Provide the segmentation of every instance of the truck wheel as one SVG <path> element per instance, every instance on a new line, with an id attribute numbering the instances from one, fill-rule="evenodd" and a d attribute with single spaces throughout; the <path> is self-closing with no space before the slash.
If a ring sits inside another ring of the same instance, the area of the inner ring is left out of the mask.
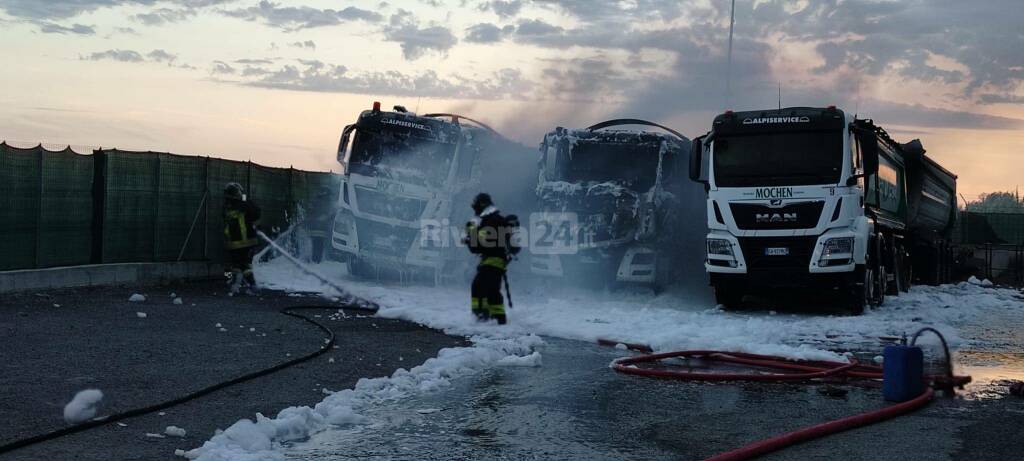
<path id="1" fill-rule="evenodd" d="M 873 295 L 869 300 L 870 305 L 873 307 L 878 307 L 882 305 L 886 294 L 888 285 L 887 280 L 888 275 L 885 266 L 880 264 L 875 269 L 873 272 L 874 279 L 873 290 Z"/>
<path id="2" fill-rule="evenodd" d="M 884 256 L 885 238 L 880 236 L 874 240 L 873 248 L 868 251 L 865 266 L 865 283 L 868 288 L 866 295 L 868 304 L 874 307 L 880 306 L 884 303 L 884 299 L 887 289 L 887 274 Z"/>
<path id="3" fill-rule="evenodd" d="M 849 309 L 852 314 L 857 315 L 862 314 L 867 306 L 878 307 L 884 302 L 884 281 L 886 276 L 884 265 L 876 264 L 877 259 L 869 252 L 865 266 L 858 268 L 852 281 L 851 286 Z"/>

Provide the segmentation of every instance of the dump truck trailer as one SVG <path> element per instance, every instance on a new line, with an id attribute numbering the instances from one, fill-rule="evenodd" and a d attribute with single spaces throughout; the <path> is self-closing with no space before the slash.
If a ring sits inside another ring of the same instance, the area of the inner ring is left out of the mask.
<path id="1" fill-rule="evenodd" d="M 500 170 L 504 162 L 528 162 L 524 149 L 518 149 L 524 156 L 518 159 L 506 158 L 518 151 L 516 145 L 482 123 L 456 114 L 415 114 L 400 106 L 385 112 L 376 101 L 372 109 L 363 111 L 355 123 L 344 128 L 338 148 L 338 161 L 344 166 L 332 238 L 332 257 L 347 263 L 351 274 L 358 276 L 378 277 L 385 273 L 396 274 L 403 279 L 432 279 L 437 282 L 444 275 L 462 276 L 471 262 L 466 251 L 457 244 L 462 226 L 472 215 L 469 204 L 474 194 L 481 191 L 481 180 L 488 175 L 487 168 Z"/>
<path id="2" fill-rule="evenodd" d="M 919 140 L 900 145 L 870 119 L 858 119 L 833 106 L 822 108 L 799 107 L 739 112 L 728 111 L 715 117 L 711 131 L 695 140 L 690 165 L 690 178 L 704 184 L 707 192 L 708 228 L 705 266 L 718 303 L 735 306 L 747 295 L 775 295 L 791 289 L 818 288 L 831 291 L 857 313 L 867 305 L 881 305 L 886 294 L 897 295 L 912 283 L 940 283 L 948 280 L 952 258 L 951 233 L 956 221 L 956 176 L 925 155 Z"/>
<path id="3" fill-rule="evenodd" d="M 543 245 L 532 245 L 531 272 L 537 275 L 562 279 L 645 284 L 659 288 L 671 282 L 673 277 L 669 251 L 658 251 L 677 243 L 672 240 L 677 215 L 680 187 L 687 183 L 679 166 L 686 164 L 690 141 L 678 132 L 651 122 L 631 119 L 619 119 L 600 123 L 585 129 L 568 129 L 560 127 L 545 135 L 540 147 L 540 170 L 536 191 L 541 215 L 550 217 L 550 222 L 534 219 L 531 223 L 531 238 L 536 237 L 543 244 L 545 235 L 552 234 L 552 240 L 564 239 L 571 244 L 560 251 L 545 252 Z M 669 134 L 649 131 L 607 130 L 620 125 L 644 125 L 665 129 Z"/>

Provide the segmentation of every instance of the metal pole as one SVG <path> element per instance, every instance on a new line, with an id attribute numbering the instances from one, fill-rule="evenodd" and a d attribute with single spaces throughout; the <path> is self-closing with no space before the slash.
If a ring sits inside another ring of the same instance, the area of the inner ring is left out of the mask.
<path id="1" fill-rule="evenodd" d="M 727 80 L 726 103 L 727 107 L 731 108 L 732 104 L 731 79 L 732 69 L 732 58 L 733 38 L 733 34 L 735 19 L 735 0 L 731 1 L 730 19 L 728 45 L 727 70 Z"/>
<path id="2" fill-rule="evenodd" d="M 205 205 L 207 200 L 208 190 L 202 197 L 199 207 L 197 209 L 183 244 L 181 248 L 177 257 L 176 261 L 181 261 L 184 253 L 185 252 L 199 217 L 200 213 Z"/>
<path id="3" fill-rule="evenodd" d="M 204 230 L 203 245 L 203 251 L 202 255 L 204 260 L 209 260 L 208 251 L 208 239 L 210 231 L 209 226 L 209 200 L 204 205 L 204 219 L 203 226 Z M 210 158 L 208 155 L 205 160 L 204 171 L 204 195 L 208 195 L 210 191 L 209 179 L 210 165 Z"/>
<path id="4" fill-rule="evenodd" d="M 155 262 L 159 260 L 158 256 L 159 242 L 159 231 L 160 225 L 159 221 L 160 211 L 160 187 L 161 165 L 160 154 L 156 153 L 155 178 L 155 189 L 154 193 L 155 197 L 154 204 L 153 230 L 152 255 L 152 261 Z"/>
<path id="5" fill-rule="evenodd" d="M 37 269 L 41 267 L 42 224 L 42 219 L 44 204 L 44 165 L 43 156 L 44 150 L 40 144 L 38 148 L 37 163 L 39 172 L 37 177 L 38 181 L 38 204 L 36 220 L 36 227 L 34 247 L 34 264 Z"/>

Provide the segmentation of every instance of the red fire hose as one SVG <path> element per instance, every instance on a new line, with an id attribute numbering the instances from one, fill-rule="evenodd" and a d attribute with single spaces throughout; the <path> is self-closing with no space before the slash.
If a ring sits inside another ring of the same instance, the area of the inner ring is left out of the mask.
<path id="1" fill-rule="evenodd" d="M 854 361 L 850 363 L 796 360 L 781 357 L 737 352 L 705 351 L 677 351 L 622 358 L 613 362 L 612 368 L 617 372 L 641 376 L 670 379 L 700 381 L 787 381 L 829 378 L 882 379 L 882 368 L 878 366 L 861 364 Z M 924 393 L 911 400 L 861 414 L 807 427 L 791 432 L 759 441 L 709 458 L 705 461 L 734 461 L 751 459 L 798 443 L 882 421 L 916 410 L 928 404 L 934 396 L 934 388 L 928 387 Z M 657 363 L 669 358 L 688 358 L 775 370 L 779 372 L 745 373 L 695 372 L 681 366 L 654 368 L 637 367 L 637 364 Z M 938 385 L 945 387 L 962 386 L 970 381 L 970 377 L 930 376 Z M 633 351 L 650 352 L 650 346 L 621 343 Z M 604 339 L 597 341 L 603 345 L 616 345 L 620 343 Z"/>

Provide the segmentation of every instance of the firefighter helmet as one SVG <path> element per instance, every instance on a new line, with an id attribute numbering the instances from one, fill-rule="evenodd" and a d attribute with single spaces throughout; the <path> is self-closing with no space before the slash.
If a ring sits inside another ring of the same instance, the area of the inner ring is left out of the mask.
<path id="1" fill-rule="evenodd" d="M 489 194 L 485 193 L 478 193 L 474 199 L 471 206 L 475 213 L 479 215 L 481 213 L 488 207 L 493 205 L 493 202 Z"/>
<path id="2" fill-rule="evenodd" d="M 244 190 L 240 184 L 236 182 L 231 182 L 226 185 L 224 189 L 224 195 L 226 198 L 242 200 L 244 194 Z"/>

